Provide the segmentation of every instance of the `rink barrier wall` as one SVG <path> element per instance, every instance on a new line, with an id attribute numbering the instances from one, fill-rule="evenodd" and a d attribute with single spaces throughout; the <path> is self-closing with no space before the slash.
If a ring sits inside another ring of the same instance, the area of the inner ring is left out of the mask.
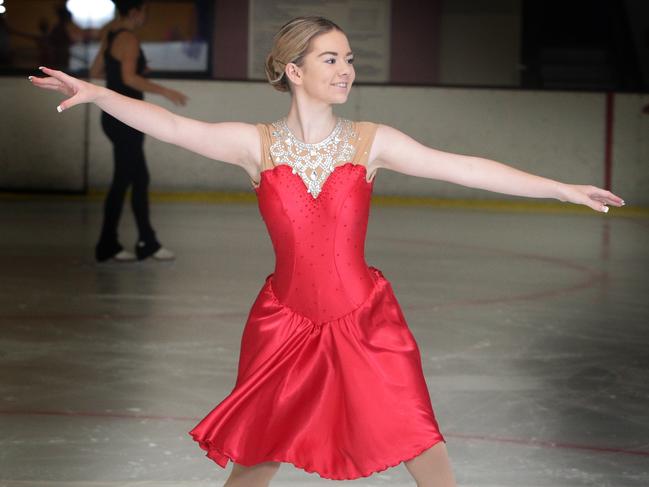
<path id="1" fill-rule="evenodd" d="M 403 131 L 422 143 L 440 150 L 495 159 L 523 170 L 567 182 L 605 186 L 607 93 L 360 85 L 354 87 L 347 103 L 335 108 L 338 115 L 357 120 L 369 120 L 390 125 Z M 0 122 L 0 188 L 7 190 L 79 191 L 84 189 L 84 177 L 90 190 L 106 190 L 112 174 L 112 149 L 100 126 L 100 110 L 92 104 L 87 111 L 78 106 L 59 114 L 55 108 L 61 98 L 58 94 L 34 88 L 25 78 L 0 78 L 5 115 Z M 277 92 L 265 83 L 189 80 L 164 80 L 165 85 L 185 92 L 189 97 L 188 106 L 178 108 L 160 97 L 147 95 L 147 99 L 182 115 L 213 122 L 236 120 L 246 122 L 272 121 L 286 114 L 290 96 Z M 642 107 L 649 102 L 649 95 L 616 93 L 613 116 L 610 176 L 612 190 L 622 196 L 629 205 L 649 205 L 649 116 L 641 114 Z M 247 192 L 254 198 L 248 176 L 241 168 L 209 159 L 147 136 L 146 153 L 150 169 L 152 190 L 165 193 L 190 192 Z M 378 170 L 374 187 L 374 194 L 430 198 L 434 200 L 522 200 L 519 198 L 406 175 L 387 170 Z M 85 163 L 84 143 L 88 144 L 87 167 Z"/>

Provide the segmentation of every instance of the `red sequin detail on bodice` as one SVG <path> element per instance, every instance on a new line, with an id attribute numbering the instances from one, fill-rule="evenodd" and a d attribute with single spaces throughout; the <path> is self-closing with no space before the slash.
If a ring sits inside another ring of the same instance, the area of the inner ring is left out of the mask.
<path id="1" fill-rule="evenodd" d="M 255 188 L 258 198 L 258 205 L 272 241 L 276 259 L 274 273 L 270 276 L 273 294 L 280 303 L 314 322 L 327 322 L 348 314 L 363 303 L 374 287 L 374 279 L 365 260 L 364 248 L 373 182 L 366 180 L 366 169 L 364 165 L 348 162 L 336 166 L 323 185 L 321 193 L 315 199 L 307 192 L 305 184 L 289 165 L 281 164 L 261 172 L 259 185 Z"/>

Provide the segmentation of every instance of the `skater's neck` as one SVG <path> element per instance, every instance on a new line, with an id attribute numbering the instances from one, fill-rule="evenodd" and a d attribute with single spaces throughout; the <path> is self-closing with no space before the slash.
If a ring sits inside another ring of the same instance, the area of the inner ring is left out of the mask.
<path id="1" fill-rule="evenodd" d="M 333 105 L 304 97 L 293 96 L 291 106 L 287 118 L 287 124 L 293 135 L 305 143 L 316 143 L 324 139 L 333 131 L 336 122 L 336 118 L 333 113 L 332 106 Z"/>

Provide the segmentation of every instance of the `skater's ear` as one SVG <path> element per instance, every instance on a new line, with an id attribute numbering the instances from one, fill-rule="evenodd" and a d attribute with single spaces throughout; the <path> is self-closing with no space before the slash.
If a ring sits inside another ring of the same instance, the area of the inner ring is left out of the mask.
<path id="1" fill-rule="evenodd" d="M 301 85 L 303 82 L 303 75 L 304 77 L 303 71 L 301 67 L 294 63 L 288 63 L 285 68 L 285 73 L 290 82 L 295 85 Z"/>

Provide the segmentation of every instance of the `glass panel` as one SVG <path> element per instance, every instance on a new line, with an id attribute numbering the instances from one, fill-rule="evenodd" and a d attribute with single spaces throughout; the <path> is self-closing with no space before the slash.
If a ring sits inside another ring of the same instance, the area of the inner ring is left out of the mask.
<path id="1" fill-rule="evenodd" d="M 35 69 L 38 65 L 46 65 L 74 73 L 82 73 L 87 71 L 99 49 L 102 36 L 114 24 L 116 13 L 111 0 L 69 0 L 65 3 L 60 0 L 0 0 L 6 10 L 0 17 L 0 69 L 6 72 Z M 150 0 L 146 2 L 147 15 L 145 23 L 135 31 L 139 38 L 151 71 L 161 73 L 168 72 L 207 73 L 209 66 L 209 44 L 211 24 L 204 22 L 206 16 L 210 18 L 211 2 L 194 0 L 156 1 Z"/>

